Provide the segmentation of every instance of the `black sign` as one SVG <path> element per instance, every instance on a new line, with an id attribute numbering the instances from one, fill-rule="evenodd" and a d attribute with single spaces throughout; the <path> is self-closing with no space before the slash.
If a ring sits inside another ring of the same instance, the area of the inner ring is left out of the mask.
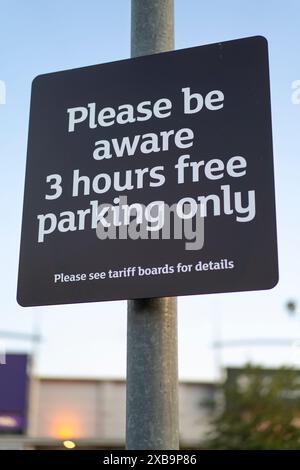
<path id="1" fill-rule="evenodd" d="M 18 302 L 24 306 L 252 290 L 272 288 L 278 281 L 271 122 L 267 42 L 261 37 L 249 38 L 38 76 L 33 82 L 31 107 L 19 272 Z"/>

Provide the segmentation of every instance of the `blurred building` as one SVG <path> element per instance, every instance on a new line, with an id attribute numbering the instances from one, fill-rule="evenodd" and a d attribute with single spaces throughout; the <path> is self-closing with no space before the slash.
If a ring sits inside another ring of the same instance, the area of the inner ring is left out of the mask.
<path id="1" fill-rule="evenodd" d="M 11 448 L 52 449 L 63 448 L 64 441 L 73 441 L 77 448 L 91 449 L 95 448 L 112 449 L 124 448 L 125 438 L 125 402 L 126 388 L 124 380 L 96 380 L 53 378 L 33 378 L 31 382 L 31 389 L 28 413 L 28 426 L 26 435 L 18 437 L 9 434 L 0 436 L 0 448 Z M 216 392 L 216 387 L 213 383 L 187 382 L 179 385 L 180 433 L 181 448 L 199 448 L 209 427 L 212 414 L 212 406 Z"/>
<path id="2" fill-rule="evenodd" d="M 79 449 L 118 449 L 125 447 L 125 422 L 126 384 L 124 380 L 32 377 L 30 373 L 30 359 L 25 355 L 7 355 L 6 364 L 0 364 L 0 449 L 60 449 L 74 445 Z M 179 404 L 180 446 L 184 449 L 196 449 L 203 448 L 207 434 L 211 429 L 211 423 L 217 411 L 224 406 L 224 397 L 217 383 L 193 382 L 180 382 L 179 387 Z M 224 378 L 227 383 L 235 388 L 248 386 L 244 368 L 227 368 Z M 263 378 L 268 382 L 271 376 L 276 373 L 278 369 L 262 369 Z M 295 391 L 287 390 L 284 397 L 290 400 L 295 398 Z"/>

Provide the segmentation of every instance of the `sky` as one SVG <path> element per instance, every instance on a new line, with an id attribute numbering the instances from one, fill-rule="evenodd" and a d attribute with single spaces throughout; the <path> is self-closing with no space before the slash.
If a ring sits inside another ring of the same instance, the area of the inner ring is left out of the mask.
<path id="1" fill-rule="evenodd" d="M 126 377 L 126 301 L 46 307 L 22 308 L 16 303 L 16 289 L 21 223 L 31 81 L 40 74 L 124 59 L 130 57 L 130 0 L 85 0 L 38 0 L 0 0 L 0 80 L 6 84 L 6 104 L 0 104 L 1 226 L 0 331 L 30 332 L 41 331 L 43 342 L 36 349 L 36 373 L 49 376 L 104 377 Z M 293 317 L 288 315 L 285 307 L 287 300 L 294 299 L 299 302 L 300 256 L 299 244 L 300 238 L 299 208 L 300 194 L 300 105 L 292 104 L 292 83 L 300 78 L 300 4 L 298 0 L 279 1 L 275 0 L 209 0 L 175 0 L 175 48 L 179 49 L 256 35 L 265 35 L 269 44 L 271 89 L 280 280 L 277 286 L 269 291 L 184 297 L 178 299 L 179 375 L 181 380 L 214 380 L 218 375 L 219 366 L 238 366 L 250 361 L 267 366 L 290 365 L 300 366 L 300 308 Z M 254 346 L 229 347 L 216 351 L 212 346 L 214 341 L 238 340 L 286 339 L 288 346 Z M 32 351 L 32 345 L 28 342 L 6 340 L 5 345 L 8 351 Z"/>

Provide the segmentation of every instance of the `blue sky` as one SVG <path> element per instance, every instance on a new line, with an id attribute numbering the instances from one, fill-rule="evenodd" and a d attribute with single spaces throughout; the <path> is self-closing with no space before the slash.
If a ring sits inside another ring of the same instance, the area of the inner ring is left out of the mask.
<path id="1" fill-rule="evenodd" d="M 23 309 L 15 301 L 29 108 L 31 80 L 39 74 L 128 58 L 130 53 L 130 0 L 103 1 L 99 0 L 60 0 L 44 1 L 0 0 L 0 80 L 5 81 L 7 89 L 7 103 L 0 106 L 1 223 L 1 279 L 0 330 L 31 332 L 35 325 L 40 324 L 44 340 L 39 350 L 38 369 L 41 374 L 83 376 L 124 376 L 126 360 L 126 302 L 117 302 Z M 181 378 L 196 379 L 213 379 L 216 369 L 216 362 L 211 346 L 213 338 L 231 339 L 244 338 L 300 338 L 300 310 L 296 318 L 288 318 L 284 306 L 287 298 L 299 299 L 300 259 L 299 249 L 300 233 L 299 213 L 300 189 L 299 181 L 300 169 L 300 106 L 291 103 L 292 81 L 300 79 L 300 4 L 298 0 L 275 1 L 269 0 L 222 0 L 206 2 L 199 0 L 175 0 L 175 44 L 177 49 L 255 35 L 264 35 L 269 41 L 277 211 L 278 223 L 280 282 L 273 291 L 188 297 L 179 299 L 179 369 Z M 247 360 L 273 365 L 295 362 L 300 366 L 300 353 L 297 360 L 293 348 L 261 348 L 244 347 L 223 350 L 222 359 L 224 364 L 240 364 Z M 31 348 L 27 343 L 7 342 L 7 347 L 12 350 Z"/>

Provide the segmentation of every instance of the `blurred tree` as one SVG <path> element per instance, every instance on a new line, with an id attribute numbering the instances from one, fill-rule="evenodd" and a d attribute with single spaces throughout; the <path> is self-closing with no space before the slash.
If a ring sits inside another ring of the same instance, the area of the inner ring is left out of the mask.
<path id="1" fill-rule="evenodd" d="M 300 449 L 300 375 L 298 371 L 291 369 L 283 368 L 276 370 L 270 370 L 248 365 L 243 369 L 231 369 L 236 372 L 230 376 L 221 387 L 224 404 L 221 411 L 213 422 L 213 428 L 208 437 L 205 448 L 214 449 L 244 450 L 251 449 L 263 450 L 280 449 Z"/>

